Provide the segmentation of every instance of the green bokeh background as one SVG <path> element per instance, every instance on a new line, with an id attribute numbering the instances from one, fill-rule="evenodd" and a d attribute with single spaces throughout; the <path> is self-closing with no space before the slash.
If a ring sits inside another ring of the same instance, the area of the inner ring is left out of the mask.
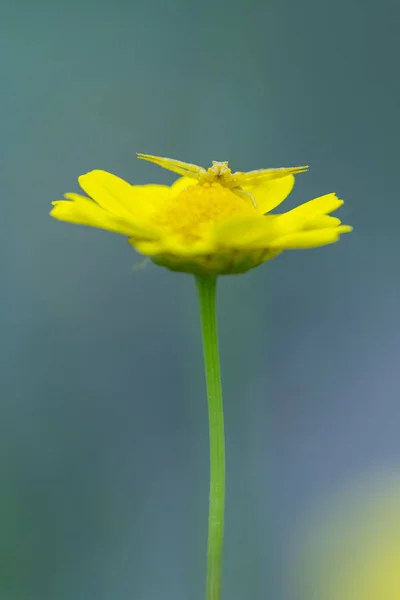
<path id="1" fill-rule="evenodd" d="M 399 419 L 400 293 L 399 266 L 399 77 L 398 6 L 397 2 L 294 0 L 213 2 L 112 0 L 3 2 L 0 21 L 1 113 L 0 173 L 2 192 L 1 274 L 0 521 L 0 600 L 126 600 L 198 600 L 203 599 L 208 488 L 207 418 L 195 289 L 191 278 L 155 267 L 133 272 L 137 258 L 122 236 L 56 222 L 48 217 L 50 201 L 77 189 L 77 175 L 95 168 L 107 169 L 135 183 L 171 183 L 173 175 L 134 158 L 137 151 L 208 165 L 211 160 L 229 160 L 234 170 L 310 164 L 310 173 L 300 176 L 287 207 L 334 190 L 346 201 L 340 216 L 356 228 L 338 244 L 310 251 L 287 253 L 247 275 L 221 279 L 219 299 L 220 331 L 227 434 L 228 486 L 224 597 L 233 600 L 288 600 L 288 559 L 297 527 L 317 504 L 363 472 L 374 472 L 400 461 Z"/>

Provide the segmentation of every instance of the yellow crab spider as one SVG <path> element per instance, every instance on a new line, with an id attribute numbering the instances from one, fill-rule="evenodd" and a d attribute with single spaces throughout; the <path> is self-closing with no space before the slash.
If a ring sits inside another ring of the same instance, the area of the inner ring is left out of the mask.
<path id="1" fill-rule="evenodd" d="M 217 183 L 230 189 L 239 196 L 250 197 L 252 203 L 256 206 L 255 200 L 250 192 L 243 189 L 243 187 L 254 186 L 264 183 L 270 180 L 277 179 L 307 171 L 309 166 L 289 167 L 291 168 L 263 169 L 255 170 L 247 172 L 232 172 L 228 165 L 227 161 L 222 162 L 212 161 L 212 166 L 207 169 L 201 166 L 168 158 L 138 153 L 136 157 L 154 163 L 166 169 L 187 177 L 197 180 L 201 185 L 208 184 Z"/>

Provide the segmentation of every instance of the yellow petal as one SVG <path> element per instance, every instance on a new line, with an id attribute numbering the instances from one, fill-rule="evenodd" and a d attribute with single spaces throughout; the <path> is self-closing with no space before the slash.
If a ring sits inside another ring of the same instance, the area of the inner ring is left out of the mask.
<path id="1" fill-rule="evenodd" d="M 138 252 L 146 256 L 152 257 L 165 252 L 165 247 L 162 241 L 140 240 L 134 237 L 130 237 L 128 241 Z"/>
<path id="2" fill-rule="evenodd" d="M 268 247 L 281 250 L 290 249 L 299 249 L 316 247 L 330 244 L 335 242 L 339 239 L 340 234 L 352 231 L 352 227 L 345 225 L 333 228 L 303 231 L 282 236 L 272 241 L 268 245 Z"/>
<path id="3" fill-rule="evenodd" d="M 179 256 L 183 256 L 187 257 L 208 254 L 215 251 L 214 244 L 205 236 L 204 239 L 198 240 L 189 245 L 184 241 L 182 241 L 178 238 L 168 238 L 165 245 L 166 251 L 172 254 L 175 254 Z"/>
<path id="4" fill-rule="evenodd" d="M 91 200 L 77 194 L 66 194 L 65 197 L 69 200 L 61 200 L 53 202 L 53 208 L 50 213 L 51 216 L 59 220 L 103 229 L 126 235 L 135 235 L 149 239 L 154 238 L 159 236 L 159 232 L 153 227 L 146 223 L 143 223 L 131 217 L 127 218 L 123 216 L 114 215 L 104 210 Z"/>
<path id="5" fill-rule="evenodd" d="M 247 215 L 234 217 L 216 225 L 213 230 L 213 237 L 217 246 L 227 248 L 249 248 L 266 247 L 268 240 L 275 238 L 277 235 L 277 231 L 273 224 L 275 220 L 273 216 L 263 216 L 255 214 L 255 215 Z M 286 232 L 281 230 L 281 234 Z"/>
<path id="6" fill-rule="evenodd" d="M 281 225 L 287 229 L 287 233 L 293 233 L 305 229 L 325 228 L 338 225 L 341 222 L 336 220 L 328 223 L 326 215 L 340 207 L 344 202 L 339 199 L 333 193 L 311 200 L 285 213 L 277 215 Z M 324 217 L 321 222 L 321 226 L 318 225 L 318 220 Z M 315 220 L 315 226 L 312 225 Z"/>
<path id="7" fill-rule="evenodd" d="M 344 202 L 344 201 L 338 198 L 335 193 L 331 193 L 311 200 L 285 213 L 285 217 L 296 217 L 303 218 L 315 215 L 326 215 L 338 209 Z"/>
<path id="8" fill-rule="evenodd" d="M 318 216 L 313 216 L 309 218 L 304 222 L 303 227 L 305 229 L 319 229 L 336 227 L 342 224 L 339 218 L 328 215 L 316 215 Z"/>
<path id="9" fill-rule="evenodd" d="M 134 186 L 132 186 L 127 182 L 120 178 L 108 172 L 100 170 L 95 170 L 79 177 L 78 181 L 82 189 L 101 207 L 113 214 L 137 215 L 138 209 L 138 196 Z"/>
<path id="10" fill-rule="evenodd" d="M 136 248 L 141 253 L 150 256 L 163 255 L 173 255 L 177 257 L 187 257 L 203 255 L 211 253 L 214 249 L 214 247 L 210 240 L 205 239 L 194 242 L 189 245 L 181 241 L 176 237 L 165 237 L 159 240 L 139 240 L 134 237 L 129 239 L 130 244 Z"/>
<path id="11" fill-rule="evenodd" d="M 171 190 L 169 186 L 158 185 L 154 184 L 147 185 L 132 186 L 132 196 L 134 208 L 134 213 L 137 218 L 145 220 L 149 219 L 151 220 L 153 216 L 171 197 Z"/>
<path id="12" fill-rule="evenodd" d="M 244 190 L 251 193 L 257 205 L 257 209 L 260 213 L 264 214 L 270 211 L 283 202 L 290 193 L 294 185 L 295 179 L 293 175 L 289 175 L 289 176 L 277 179 L 273 179 L 262 184 L 250 186 L 244 186 Z"/>

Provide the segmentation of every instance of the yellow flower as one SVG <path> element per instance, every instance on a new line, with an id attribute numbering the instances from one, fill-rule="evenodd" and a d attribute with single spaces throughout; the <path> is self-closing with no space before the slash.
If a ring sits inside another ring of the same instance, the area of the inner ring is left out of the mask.
<path id="1" fill-rule="evenodd" d="M 130 244 L 139 252 L 150 257 L 153 262 L 173 270 L 199 274 L 226 274 L 241 273 L 257 266 L 285 250 L 316 247 L 336 242 L 342 234 L 353 229 L 329 214 L 344 204 L 333 193 L 317 198 L 283 214 L 268 214 L 288 196 L 294 186 L 294 174 L 307 170 L 307 167 L 259 170 L 246 173 L 232 173 L 227 163 L 214 162 L 209 169 L 174 160 L 139 154 L 141 158 L 183 175 L 172 186 L 154 185 L 132 185 L 108 172 L 95 170 L 79 177 L 79 184 L 89 197 L 71 193 L 65 194 L 66 200 L 54 201 L 51 216 L 60 220 L 109 230 L 128 236 Z"/>

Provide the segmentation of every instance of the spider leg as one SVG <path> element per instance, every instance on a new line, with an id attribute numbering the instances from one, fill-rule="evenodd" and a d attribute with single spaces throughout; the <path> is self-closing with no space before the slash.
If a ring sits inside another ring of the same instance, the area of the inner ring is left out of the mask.
<path id="1" fill-rule="evenodd" d="M 238 186 L 251 185 L 257 185 L 270 180 L 283 178 L 289 175 L 293 175 L 304 172 L 308 170 L 308 166 L 298 166 L 300 167 L 295 167 L 271 169 L 263 169 L 246 172 L 235 172 L 232 176 L 234 181 Z"/>
<path id="2" fill-rule="evenodd" d="M 179 174 L 185 176 L 198 180 L 207 172 L 203 167 L 188 163 L 168 158 L 149 155 L 140 153 L 136 153 L 138 158 L 158 165 L 161 167 Z"/>
<path id="3" fill-rule="evenodd" d="M 248 191 L 246 191 L 239 187 L 232 187 L 234 188 L 230 188 L 232 192 L 236 194 L 238 196 L 247 200 L 251 200 L 250 201 L 256 209 L 257 208 L 257 204 L 255 200 L 253 195 Z"/>

